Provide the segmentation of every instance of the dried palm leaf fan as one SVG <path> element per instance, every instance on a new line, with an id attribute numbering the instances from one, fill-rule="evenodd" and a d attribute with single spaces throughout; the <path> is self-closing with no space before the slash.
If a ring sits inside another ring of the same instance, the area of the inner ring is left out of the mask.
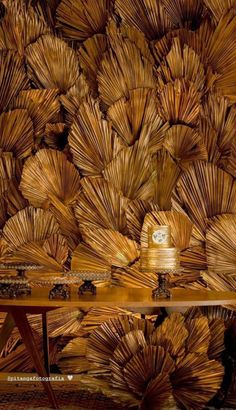
<path id="1" fill-rule="evenodd" d="M 69 162 L 66 157 L 65 154 L 59 151 L 48 149 L 39 150 L 36 155 L 28 159 L 23 168 L 21 183 L 20 188 L 24 197 L 29 200 L 30 204 L 36 207 L 39 207 L 43 205 L 45 201 L 50 201 L 51 197 L 56 197 L 63 203 L 67 205 L 71 204 L 77 197 L 80 185 L 80 179 L 79 174 L 74 165 Z"/>
<path id="2" fill-rule="evenodd" d="M 223 273 L 218 274 L 209 270 L 210 271 L 202 271 L 202 277 L 205 282 L 206 282 L 208 289 L 218 291 L 230 291 L 235 292 L 236 286 L 236 279 L 235 275 L 226 275 Z M 228 306 L 229 309 L 235 310 L 235 307 L 236 306 L 232 305 Z"/>
<path id="3" fill-rule="evenodd" d="M 164 146 L 165 148 L 177 162 L 183 170 L 187 169 L 190 164 L 194 161 L 199 160 L 208 160 L 208 153 L 202 137 L 196 130 L 191 128 L 184 125 L 173 125 L 165 134 Z"/>
<path id="4" fill-rule="evenodd" d="M 105 34 L 96 34 L 84 41 L 78 50 L 78 56 L 81 67 L 86 77 L 86 78 L 94 92 L 97 92 L 97 72 L 99 71 L 102 58 L 103 54 L 107 49 L 107 40 Z"/>
<path id="5" fill-rule="evenodd" d="M 184 271 L 190 271 L 190 272 L 194 271 L 198 271 L 198 276 L 200 271 L 207 269 L 207 265 L 206 254 L 205 248 L 202 246 L 192 246 L 187 249 L 182 251 L 180 257 L 181 266 L 186 270 Z"/>
<path id="6" fill-rule="evenodd" d="M 211 334 L 207 317 L 199 317 L 201 318 L 197 318 L 187 321 L 185 325 L 189 333 L 189 335 L 186 341 L 186 350 L 188 353 L 207 354 L 208 352 L 209 347 L 211 338 Z"/>
<path id="7" fill-rule="evenodd" d="M 200 135 L 206 148 L 208 156 L 208 162 L 212 163 L 217 164 L 221 156 L 221 153 L 218 144 L 218 137 L 216 129 L 213 128 L 211 124 L 209 119 L 204 117 L 200 114 L 198 132 Z"/>
<path id="8" fill-rule="evenodd" d="M 155 88 L 156 84 L 156 81 L 153 75 L 153 64 L 144 56 L 136 44 L 128 38 L 121 35 L 117 28 L 113 28 L 111 23 L 109 39 L 112 45 L 112 48 L 105 52 L 101 63 L 101 67 L 97 77 L 99 91 L 102 102 L 108 106 L 109 106 L 118 100 L 123 97 L 129 97 L 129 90 L 140 88 Z M 130 64 L 130 60 L 132 60 L 132 64 Z"/>
<path id="9" fill-rule="evenodd" d="M 54 123 L 56 124 L 51 123 L 47 123 L 45 128 L 44 139 L 45 143 L 51 148 L 58 149 L 63 149 L 66 144 L 65 138 L 66 132 L 66 124 L 62 123 Z"/>
<path id="10" fill-rule="evenodd" d="M 12 101 L 17 95 L 21 90 L 29 88 L 29 82 L 27 78 L 23 61 L 15 52 L 11 51 L 0 51 L 0 105 L 0 112 L 6 109 Z"/>
<path id="11" fill-rule="evenodd" d="M 214 360 L 209 360 L 205 354 L 188 353 L 178 364 L 177 368 L 171 376 L 171 380 L 173 388 L 173 394 L 175 399 L 180 407 L 191 408 L 196 409 L 203 408 L 216 393 L 221 385 L 224 373 L 224 368 L 221 364 Z"/>
<path id="12" fill-rule="evenodd" d="M 205 76 L 204 67 L 195 51 L 187 45 L 181 47 L 181 43 L 179 38 L 174 38 L 171 49 L 163 61 L 158 68 L 156 74 L 157 74 L 160 86 L 169 82 L 171 82 L 178 78 L 184 78 L 192 83 L 195 87 L 197 91 L 203 91 L 205 84 Z"/>
<path id="13" fill-rule="evenodd" d="M 208 349 L 208 357 L 211 359 L 218 360 L 216 361 L 221 361 L 223 351 L 225 350 L 224 338 L 225 334 L 225 325 L 223 320 L 221 319 L 212 319 L 209 323 L 209 327 L 211 336 L 210 343 Z"/>
<path id="14" fill-rule="evenodd" d="M 86 357 L 88 338 L 82 337 L 78 337 L 71 340 L 63 349 L 60 353 L 59 356 L 58 366 L 62 373 L 70 374 L 73 373 L 82 373 L 91 370 L 94 366 L 96 369 L 96 365 L 93 365 Z"/>
<path id="15" fill-rule="evenodd" d="M 152 40 L 163 36 L 172 26 L 171 22 L 167 15 L 163 9 L 161 2 L 157 2 L 154 0 L 144 0 L 141 2 L 138 0 L 131 1 L 131 0 L 124 2 L 121 0 L 115 0 L 115 8 L 117 12 L 120 16 L 125 24 L 129 26 L 133 26 L 142 31 L 149 40 Z"/>
<path id="16" fill-rule="evenodd" d="M 66 261 L 68 257 L 68 245 L 66 239 L 60 234 L 54 234 L 44 242 L 43 247 L 44 251 L 55 260 L 62 266 L 63 266 Z"/>
<path id="17" fill-rule="evenodd" d="M 200 95 L 196 88 L 194 84 L 184 79 L 178 79 L 173 82 L 167 83 L 159 92 L 158 100 L 159 106 L 159 111 L 164 120 L 168 121 L 172 124 L 181 123 L 191 126 L 197 126 L 200 109 Z"/>
<path id="18" fill-rule="evenodd" d="M 181 169 L 174 161 L 169 153 L 165 149 L 161 149 L 163 150 L 158 151 L 156 156 L 153 157 L 153 161 L 152 165 L 155 177 L 153 178 L 154 190 L 154 195 L 153 197 L 155 204 L 156 202 L 161 210 L 171 210 L 171 199 L 173 191 L 176 185 L 181 173 Z"/>
<path id="19" fill-rule="evenodd" d="M 140 50 L 143 56 L 148 59 L 153 65 L 155 61 L 149 46 L 149 41 L 146 39 L 145 34 L 135 27 L 127 25 L 124 23 L 122 21 L 119 27 L 121 33 L 124 38 L 128 38 L 131 41 L 136 44 L 136 45 Z M 109 21 L 106 29 L 108 37 L 110 35 L 111 35 L 109 28 L 113 29 L 110 25 L 110 21 Z"/>
<path id="20" fill-rule="evenodd" d="M 50 122 L 55 122 L 58 120 L 58 116 L 60 109 L 60 104 L 58 98 L 58 90 L 56 89 L 38 90 L 40 89 L 33 89 L 25 91 L 21 91 L 11 104 L 13 109 L 17 108 L 27 110 L 30 117 L 33 123 L 35 135 L 35 137 L 41 137 L 44 132 L 46 124 Z"/>
<path id="21" fill-rule="evenodd" d="M 85 241 L 93 250 L 97 252 L 99 256 L 107 260 L 107 263 L 119 267 L 123 267 L 128 265 L 132 263 L 139 257 L 139 253 L 138 246 L 136 242 L 127 238 L 127 237 L 116 231 L 101 228 L 91 229 L 87 227 L 83 227 L 82 234 Z"/>
<path id="22" fill-rule="evenodd" d="M 161 0 L 161 4 L 169 19 L 174 26 L 178 26 L 183 27 L 187 26 L 190 28 L 195 28 L 201 20 L 204 12 L 203 4 L 201 0 L 177 0 L 174 4 L 169 0 Z"/>
<path id="23" fill-rule="evenodd" d="M 120 268 L 113 270 L 112 275 L 112 280 L 114 284 L 121 287 L 136 288 L 151 288 L 153 289 L 157 287 L 157 278 L 156 274 L 148 272 L 142 272 L 140 269 L 140 265 L 138 261 L 131 266 Z"/>
<path id="24" fill-rule="evenodd" d="M 43 35 L 34 43 L 26 48 L 26 59 L 27 61 L 28 73 L 34 84 L 40 88 L 58 88 L 61 92 L 65 93 L 68 89 L 74 85 L 79 75 L 79 66 L 77 57 L 75 51 L 68 46 L 63 40 L 51 35 Z"/>
<path id="25" fill-rule="evenodd" d="M 125 234 L 127 230 L 126 226 L 125 209 L 127 205 L 127 200 L 121 196 L 111 184 L 102 178 L 84 178 L 81 183 L 82 193 L 78 198 L 75 208 L 75 215 L 79 223 L 82 227 L 87 225 L 94 228 L 98 227 L 115 230 Z"/>
<path id="26" fill-rule="evenodd" d="M 0 191 L 1 195 L 7 188 L 10 182 L 10 180 L 14 178 L 16 174 L 16 161 L 14 157 L 13 156 L 12 152 L 3 152 L 0 148 L 0 170 L 1 186 Z"/>
<path id="27" fill-rule="evenodd" d="M 4 195 L 5 200 L 7 207 L 7 212 L 9 216 L 13 216 L 14 215 L 19 211 L 29 206 L 29 202 L 23 197 L 20 191 L 18 186 L 18 182 L 14 179 L 10 181 L 9 180 L 8 188 Z"/>
<path id="28" fill-rule="evenodd" d="M 224 165 L 224 169 L 234 177 L 236 177 L 236 140 L 234 140 L 231 145 L 229 157 L 227 159 Z"/>
<path id="29" fill-rule="evenodd" d="M 126 212 L 126 220 L 129 233 L 131 235 L 132 239 L 136 241 L 136 242 L 140 242 L 140 235 L 142 228 L 143 223 L 145 216 L 148 212 L 154 211 L 158 211 L 159 210 L 159 206 L 153 202 L 149 201 L 141 200 L 136 200 L 130 201 L 127 207 Z"/>
<path id="30" fill-rule="evenodd" d="M 69 136 L 69 143 L 75 164 L 78 166 L 84 176 L 93 175 L 99 175 L 104 168 L 113 158 L 117 152 L 119 145 L 119 143 L 111 127 L 111 123 L 102 118 L 102 114 L 99 108 L 99 102 L 90 97 L 80 105 L 75 121 L 72 126 Z"/>
<path id="31" fill-rule="evenodd" d="M 51 28 L 54 29 L 56 17 L 56 9 L 58 6 L 60 2 L 60 0 L 47 0 L 46 2 L 43 0 L 29 0 L 29 4 L 33 5 L 34 8 L 39 16 L 44 19 Z"/>
<path id="32" fill-rule="evenodd" d="M 218 168 L 213 164 L 195 161 L 189 168 L 180 178 L 177 185 L 177 190 L 180 198 L 190 218 L 201 231 L 204 236 L 207 225 L 207 218 L 224 213 L 235 213 L 236 209 L 236 204 L 235 200 L 236 196 L 236 186 L 234 180 L 230 175 Z"/>
<path id="33" fill-rule="evenodd" d="M 166 123 L 158 116 L 157 111 L 158 109 L 156 95 L 154 89 L 140 88 L 141 89 L 130 90 L 128 100 L 124 97 L 120 99 L 110 106 L 107 113 L 112 122 L 113 127 L 120 137 L 124 140 L 126 144 L 131 145 L 139 138 L 143 127 L 150 125 L 150 148 L 151 152 L 155 152 L 161 148 L 165 134 L 169 127 L 168 123 Z"/>
<path id="34" fill-rule="evenodd" d="M 5 224 L 8 218 L 7 211 L 7 207 L 5 201 L 3 197 L 0 197 L 0 228 L 2 228 Z M 1 239 L 0 240 L 0 260 L 3 255 L 3 251 Z"/>
<path id="35" fill-rule="evenodd" d="M 234 104 L 236 100 L 235 73 L 236 65 L 236 52 L 234 47 L 236 39 L 236 20 L 235 11 L 232 10 L 226 14 L 222 16 L 216 28 L 208 45 L 207 52 L 208 63 L 214 71 L 221 75 L 216 79 L 215 86 L 216 90 L 225 96 L 229 98 L 230 103 Z"/>
<path id="36" fill-rule="evenodd" d="M 178 212 L 174 211 L 154 211 L 147 214 L 144 221 L 140 238 L 142 247 L 148 247 L 148 227 L 154 225 L 169 225 L 171 228 L 171 235 L 174 246 L 181 250 L 184 250 L 189 247 L 193 227 L 193 223 L 184 215 Z"/>
<path id="37" fill-rule="evenodd" d="M 62 0 L 56 11 L 57 21 L 57 26 L 62 32 L 64 37 L 70 40 L 82 41 L 90 37 L 94 34 L 99 33 L 104 33 L 106 25 L 109 12 L 111 12 L 113 7 L 113 0 L 98 0 L 95 2 L 92 0 L 79 0 L 75 2 L 72 0 Z"/>
<path id="38" fill-rule="evenodd" d="M 232 274 L 236 275 L 236 215 L 232 214 L 225 214 L 216 217 L 212 219 L 206 233 L 206 249 L 208 268 L 211 271 L 217 273 L 221 273 L 229 275 Z"/>
<path id="39" fill-rule="evenodd" d="M 132 199 L 140 199 L 147 200 L 151 198 L 153 194 L 153 189 L 151 163 L 151 156 L 149 152 L 149 138 L 150 128 L 145 126 L 142 130 L 142 134 L 139 139 L 132 147 L 128 147 L 121 150 L 117 156 L 107 166 L 103 172 L 103 176 L 107 180 L 125 197 Z"/>
<path id="40" fill-rule="evenodd" d="M 217 24 L 222 17 L 222 16 L 232 9 L 236 10 L 236 5 L 235 0 L 204 0 L 204 2 L 208 10 L 210 11 L 215 22 Z"/>
<path id="41" fill-rule="evenodd" d="M 111 266 L 107 261 L 107 260 L 99 255 L 93 248 L 86 244 L 82 243 L 75 248 L 75 249 L 72 254 L 71 263 L 71 270 L 74 271 L 87 271 L 106 272 L 110 270 Z"/>
<path id="42" fill-rule="evenodd" d="M 49 211 L 45 211 L 42 209 L 36 209 L 30 206 L 20 211 L 15 215 L 8 220 L 5 225 L 3 231 L 3 236 L 7 243 L 10 251 L 14 251 L 24 244 L 31 242 L 40 242 L 45 240 L 54 234 L 60 233 L 58 224 L 53 216 Z"/>
<path id="43" fill-rule="evenodd" d="M 40 17 L 37 14 L 32 7 L 28 7 L 22 2 L 17 1 L 11 3 L 10 7 L 8 7 L 7 12 L 3 19 L 1 20 L 0 29 L 0 47 L 5 49 L 16 50 L 22 57 L 24 54 L 24 49 L 30 44 L 36 41 L 40 36 L 49 32 L 49 28 L 47 26 L 45 21 Z"/>
<path id="44" fill-rule="evenodd" d="M 17 109 L 0 115 L 0 148 L 6 151 L 12 151 L 15 157 L 22 159 L 30 155 L 34 143 L 33 134 L 33 125 L 30 116 L 26 110 Z"/>

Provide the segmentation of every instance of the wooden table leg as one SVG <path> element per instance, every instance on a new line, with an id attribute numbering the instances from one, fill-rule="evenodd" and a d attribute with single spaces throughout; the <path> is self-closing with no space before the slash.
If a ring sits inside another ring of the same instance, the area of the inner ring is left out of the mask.
<path id="1" fill-rule="evenodd" d="M 6 344 L 15 326 L 15 323 L 11 313 L 7 313 L 3 324 L 0 330 L 0 352 L 2 351 Z"/>
<path id="2" fill-rule="evenodd" d="M 47 317 L 47 313 L 46 311 L 42 313 L 42 321 L 43 339 L 43 344 L 44 360 L 44 364 L 48 377 L 50 374 L 50 367 L 49 348 L 49 341 L 48 336 Z"/>
<path id="3" fill-rule="evenodd" d="M 48 377 L 47 371 L 45 369 L 40 356 L 35 339 L 34 340 L 34 335 L 28 321 L 24 308 L 17 307 L 11 309 L 11 313 L 21 335 L 23 341 L 27 349 L 30 354 L 36 370 L 39 376 L 43 378 L 44 377 Z M 44 388 L 53 407 L 53 408 L 57 409 L 59 408 L 56 401 L 55 395 L 53 391 L 52 387 L 49 381 L 45 381 L 41 380 Z"/>

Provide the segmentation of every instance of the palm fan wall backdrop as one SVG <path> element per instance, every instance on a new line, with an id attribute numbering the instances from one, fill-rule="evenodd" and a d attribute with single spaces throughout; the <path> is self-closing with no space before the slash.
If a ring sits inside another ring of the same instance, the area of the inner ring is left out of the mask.
<path id="1" fill-rule="evenodd" d="M 21 260 L 30 255 L 32 262 L 43 264 L 50 270 L 79 269 L 113 270 L 112 285 L 155 287 L 155 278 L 139 271 L 139 248 L 148 222 L 173 225 L 173 241 L 181 248 L 181 262 L 184 272 L 181 278 L 170 277 L 173 286 L 196 289 L 236 290 L 235 273 L 235 241 L 234 237 L 236 156 L 235 73 L 236 28 L 235 0 L 159 0 L 126 1 L 116 0 L 60 0 L 46 1 L 5 0 L 0 26 L 0 220 L 2 230 L 0 240 L 0 259 Z M 209 380 L 212 371 L 206 372 L 202 358 L 198 359 L 192 350 L 179 359 L 176 375 L 187 383 L 192 363 L 202 370 L 202 377 L 196 384 L 201 392 L 200 384 L 204 381 L 203 393 L 194 404 L 188 391 L 171 377 L 166 345 L 143 348 L 140 354 L 133 352 L 135 358 L 124 380 L 120 362 L 124 348 L 122 343 L 113 365 L 117 384 L 125 382 L 129 389 L 124 396 L 128 401 L 141 398 L 143 407 L 148 407 L 153 399 L 160 405 L 160 397 L 169 407 L 174 396 L 179 406 L 202 408 L 217 389 L 221 371 L 216 364 L 212 384 Z M 155 372 L 144 393 L 139 380 L 135 380 L 136 369 L 151 356 L 163 359 L 161 378 Z M 142 337 L 136 328 L 127 340 L 134 348 Z M 206 349 L 209 333 L 203 325 Z M 107 393 L 110 388 L 97 382 Z M 199 334 L 200 324 L 192 327 Z"/>

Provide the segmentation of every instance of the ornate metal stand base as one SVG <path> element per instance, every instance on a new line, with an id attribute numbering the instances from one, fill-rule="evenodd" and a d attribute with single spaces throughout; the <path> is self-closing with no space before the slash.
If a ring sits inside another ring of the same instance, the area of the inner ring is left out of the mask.
<path id="1" fill-rule="evenodd" d="M 55 286 L 50 290 L 49 294 L 49 298 L 50 300 L 55 299 L 69 299 L 70 297 L 70 289 L 68 285 L 64 284 L 55 284 Z"/>
<path id="2" fill-rule="evenodd" d="M 31 288 L 27 282 L 26 280 L 21 280 L 16 277 L 6 277 L 8 278 L 1 279 L 0 282 L 0 297 L 3 298 L 15 298 L 21 296 L 27 296 L 31 294 Z"/>
<path id="3" fill-rule="evenodd" d="M 84 282 L 79 288 L 78 294 L 81 295 L 82 295 L 86 292 L 89 292 L 93 294 L 94 296 L 96 293 L 96 287 L 92 282 L 91 280 L 85 280 Z"/>
<path id="4" fill-rule="evenodd" d="M 171 296 L 171 294 L 168 288 L 168 282 L 166 278 L 166 273 L 157 273 L 158 275 L 158 284 L 159 284 L 158 288 L 154 289 L 152 292 L 152 297 L 155 298 L 170 298 Z"/>

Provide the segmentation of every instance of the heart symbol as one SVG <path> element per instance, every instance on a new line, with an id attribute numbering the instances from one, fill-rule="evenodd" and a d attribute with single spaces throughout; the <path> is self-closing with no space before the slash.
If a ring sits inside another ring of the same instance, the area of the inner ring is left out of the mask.
<path id="1" fill-rule="evenodd" d="M 71 380 L 73 379 L 73 375 L 67 375 L 68 380 L 72 381 Z"/>

